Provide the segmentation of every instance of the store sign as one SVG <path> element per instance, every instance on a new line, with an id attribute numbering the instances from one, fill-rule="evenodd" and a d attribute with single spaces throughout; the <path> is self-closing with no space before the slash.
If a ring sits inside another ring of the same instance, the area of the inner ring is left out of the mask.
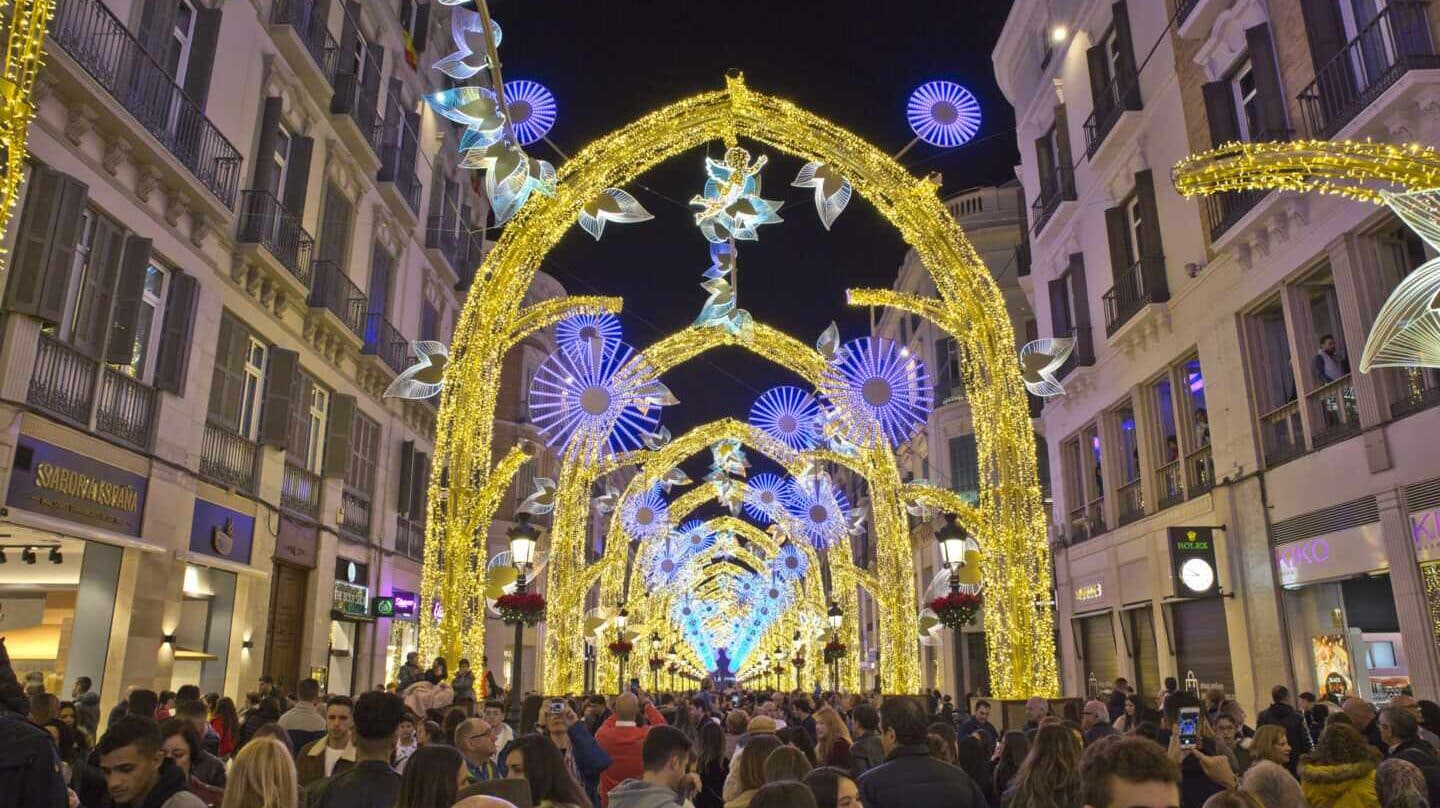
<path id="1" fill-rule="evenodd" d="M 391 596 L 377 596 L 371 599 L 371 607 L 370 612 L 373 617 L 380 618 L 393 618 L 395 611 L 395 599 Z"/>
<path id="2" fill-rule="evenodd" d="M 1418 562 L 1426 562 L 1440 559 L 1440 508 L 1410 515 L 1414 548 Z"/>
<path id="3" fill-rule="evenodd" d="M 394 589 L 391 595 L 394 602 L 394 619 L 416 620 L 418 615 L 418 598 L 415 592 Z"/>
<path id="4" fill-rule="evenodd" d="M 368 587 L 337 580 L 334 584 L 332 610 L 346 617 L 363 619 L 370 617 L 370 592 Z"/>
<path id="5" fill-rule="evenodd" d="M 1104 596 L 1103 586 L 1101 582 L 1098 581 L 1088 584 L 1077 586 L 1074 593 L 1074 598 L 1076 603 L 1086 603 L 1102 599 Z"/>
<path id="6" fill-rule="evenodd" d="M 6 501 L 8 505 L 103 529 L 136 536 L 140 535 L 147 481 L 145 477 L 41 441 L 27 435 L 21 435 L 18 442 Z"/>
<path id="7" fill-rule="evenodd" d="M 368 564 L 343 558 L 336 558 L 335 577 L 337 581 L 343 581 L 351 584 L 364 585 L 368 580 Z"/>
<path id="8" fill-rule="evenodd" d="M 1389 568 L 1380 523 L 1372 523 L 1324 535 L 1276 545 L 1274 549 L 1281 586 L 1295 588 L 1314 582 L 1364 574 Z"/>
<path id="9" fill-rule="evenodd" d="M 200 499 L 195 499 L 189 550 L 194 553 L 220 558 L 242 564 L 250 564 L 255 517 Z"/>
<path id="10" fill-rule="evenodd" d="M 315 527 L 281 516 L 279 520 L 279 529 L 276 537 L 275 560 L 284 562 L 309 569 L 314 569 L 317 565 L 318 549 L 318 531 Z"/>
<path id="11" fill-rule="evenodd" d="M 1219 590 L 1214 539 L 1214 528 L 1206 526 L 1186 527 L 1170 527 L 1167 531 L 1176 595 L 1180 597 L 1200 597 L 1216 594 Z"/>

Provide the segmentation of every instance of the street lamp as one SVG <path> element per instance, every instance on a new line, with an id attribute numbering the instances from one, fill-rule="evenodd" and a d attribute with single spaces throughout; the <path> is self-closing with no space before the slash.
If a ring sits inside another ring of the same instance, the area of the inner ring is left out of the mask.
<path id="1" fill-rule="evenodd" d="M 650 639 L 650 660 L 654 660 L 659 658 L 659 648 L 661 641 L 661 637 L 657 630 L 652 632 Z M 657 692 L 659 691 L 658 681 L 659 675 L 659 668 L 651 663 L 652 675 L 652 689 Z"/>
<path id="2" fill-rule="evenodd" d="M 516 515 L 514 524 L 507 532 L 511 554 L 511 560 L 517 571 L 515 593 L 521 595 L 527 592 L 526 568 L 533 562 L 540 532 L 538 528 L 530 524 L 530 513 L 521 512 Z M 516 727 L 521 719 L 521 686 L 523 671 L 524 620 L 515 620 L 509 701 L 507 708 L 508 717 Z"/>
<path id="3" fill-rule="evenodd" d="M 614 620 L 615 625 L 617 629 L 617 641 L 623 642 L 625 629 L 628 624 L 628 611 L 622 604 Z M 618 672 L 617 687 L 623 691 L 624 686 L 624 676 L 626 657 L 626 653 L 617 654 L 618 662 Z"/>
<path id="4" fill-rule="evenodd" d="M 672 692 L 675 688 L 675 676 L 674 672 L 677 658 L 677 655 L 674 644 L 668 650 L 666 659 L 669 666 L 669 688 Z"/>
<path id="5" fill-rule="evenodd" d="M 960 581 L 960 570 L 966 565 L 966 554 L 978 549 L 978 544 L 956 523 L 954 514 L 945 514 L 946 523 L 936 534 L 936 540 L 939 545 L 943 564 L 951 571 L 950 584 L 952 592 L 958 592 Z"/>
<path id="6" fill-rule="evenodd" d="M 839 631 L 843 623 L 843 613 L 837 602 L 832 602 L 829 608 L 827 617 L 833 633 L 833 641 L 838 643 L 840 639 Z M 830 660 L 832 692 L 839 692 L 838 673 L 839 662 L 838 657 Z"/>

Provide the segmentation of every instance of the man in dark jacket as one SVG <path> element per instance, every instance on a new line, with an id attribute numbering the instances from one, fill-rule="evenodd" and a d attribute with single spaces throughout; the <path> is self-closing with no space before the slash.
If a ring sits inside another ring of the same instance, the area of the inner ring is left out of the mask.
<path id="1" fill-rule="evenodd" d="M 885 754 L 879 731 L 879 714 L 873 706 L 867 703 L 859 703 L 851 713 L 857 733 L 854 738 L 850 749 L 853 776 L 858 779 L 862 774 L 884 762 Z"/>
<path id="2" fill-rule="evenodd" d="M 961 723 L 957 731 L 957 735 L 960 739 L 978 734 L 988 750 L 993 751 L 999 737 L 999 731 L 990 721 L 992 706 L 988 700 L 980 699 L 975 702 L 974 710 L 971 716 Z"/>
<path id="3" fill-rule="evenodd" d="M 405 717 L 405 707 L 401 697 L 392 693 L 371 691 L 363 694 L 355 701 L 353 715 L 353 737 L 356 759 L 354 766 L 332 777 L 314 783 L 307 790 L 305 804 L 319 808 L 393 808 L 398 798 L 402 777 L 394 771 L 389 762 L 399 724 Z"/>
<path id="4" fill-rule="evenodd" d="M 205 808 L 205 802 L 188 791 L 186 774 L 163 752 L 160 729 L 154 719 L 134 714 L 124 716 L 109 726 L 97 745 L 95 752 L 106 780 L 109 797 L 116 808 Z M 61 805 L 65 803 L 45 803 L 49 805 Z"/>
<path id="5" fill-rule="evenodd" d="M 1440 805 L 1440 755 L 1432 745 L 1420 738 L 1418 722 L 1412 714 L 1403 708 L 1392 706 L 1381 711 L 1378 721 L 1382 741 L 1389 747 L 1386 757 L 1404 760 L 1419 768 L 1426 781 L 1431 806 Z"/>
<path id="6" fill-rule="evenodd" d="M 1313 748 L 1310 732 L 1302 714 L 1290 704 L 1291 694 L 1285 685 L 1277 685 L 1272 688 L 1272 704 L 1258 715 L 1257 726 L 1274 725 L 1284 729 L 1291 749 L 1291 756 L 1288 768 L 1294 773 L 1299 757 L 1310 752 Z"/>
<path id="7" fill-rule="evenodd" d="M 923 707 L 913 699 L 901 697 L 886 698 L 881 708 L 881 741 L 887 755 L 886 762 L 860 776 L 859 789 L 863 804 L 869 808 L 985 808 L 986 800 L 976 783 L 962 769 L 931 757 L 926 741 L 927 717 Z"/>

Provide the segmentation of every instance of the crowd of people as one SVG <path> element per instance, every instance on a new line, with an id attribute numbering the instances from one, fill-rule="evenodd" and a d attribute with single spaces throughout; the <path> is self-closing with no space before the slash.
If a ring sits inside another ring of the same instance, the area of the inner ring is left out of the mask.
<path id="1" fill-rule="evenodd" d="M 506 705 L 447 688 L 437 701 L 422 674 L 402 690 L 326 695 L 316 680 L 304 680 L 289 694 L 264 679 L 239 712 L 230 699 L 187 686 L 173 693 L 136 689 L 109 713 L 103 730 L 91 683 L 79 679 L 69 701 L 21 684 L 0 656 L 0 805 L 105 808 L 874 808 L 1440 808 L 1440 760 L 1434 744 L 1440 707 L 1398 695 L 1380 710 L 1356 697 L 1332 703 L 1277 686 L 1252 726 L 1243 708 L 1220 691 L 1201 698 L 1170 683 L 1152 702 L 1118 679 L 1105 700 L 1031 699 L 1008 731 L 997 729 L 995 707 L 982 698 L 956 705 L 936 693 L 926 697 L 759 691 L 717 687 L 708 679 L 692 692 L 651 694 L 636 686 L 615 696 L 524 698 L 518 721 L 506 723 Z"/>

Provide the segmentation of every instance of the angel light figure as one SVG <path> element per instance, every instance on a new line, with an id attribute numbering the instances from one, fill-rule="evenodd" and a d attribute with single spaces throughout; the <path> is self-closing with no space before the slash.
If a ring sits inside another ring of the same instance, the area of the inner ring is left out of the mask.
<path id="1" fill-rule="evenodd" d="M 727 149 L 723 163 L 706 157 L 707 180 L 703 194 L 692 198 L 691 205 L 698 208 L 694 220 L 709 241 L 719 243 L 730 239 L 757 240 L 756 227 L 782 221 L 778 214 L 781 203 L 760 198 L 760 173 L 769 159 L 763 155 L 752 161 L 748 151 L 737 146 Z"/>

